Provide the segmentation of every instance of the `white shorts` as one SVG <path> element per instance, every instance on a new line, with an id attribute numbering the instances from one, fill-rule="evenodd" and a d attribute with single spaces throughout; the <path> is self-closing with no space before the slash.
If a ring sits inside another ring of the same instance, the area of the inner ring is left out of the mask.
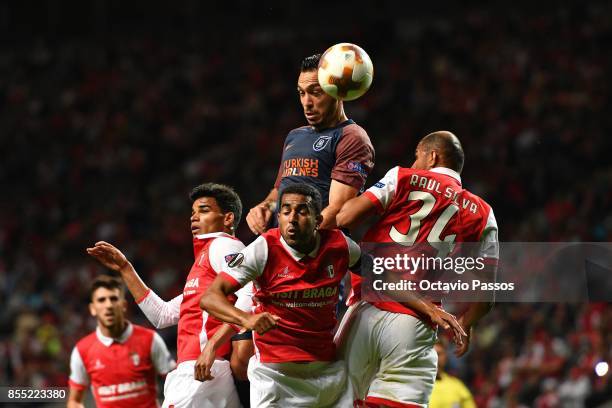
<path id="1" fill-rule="evenodd" d="M 345 361 L 298 363 L 262 363 L 254 356 L 249 360 L 248 377 L 250 381 L 250 400 L 252 408 L 267 408 L 330 407 L 336 407 L 343 408 L 352 406 L 352 398 L 346 393 L 347 382 Z"/>
<path id="2" fill-rule="evenodd" d="M 172 406 L 176 408 L 217 408 L 221 407 L 236 408 L 240 408 L 239 398 L 234 384 L 229 361 L 225 360 L 215 360 L 210 372 L 214 378 L 213 380 L 201 382 L 194 379 L 194 368 L 196 361 L 192 360 L 180 363 L 177 368 L 169 373 L 166 378 L 164 386 L 164 399 L 163 408 L 167 408 Z"/>
<path id="3" fill-rule="evenodd" d="M 434 348 L 436 333 L 431 327 L 417 318 L 410 315 L 383 311 L 368 303 L 362 301 L 350 307 L 340 326 L 340 332 L 337 337 L 341 354 L 347 361 L 348 373 L 355 400 L 365 401 L 393 406 L 426 407 L 434 384 L 437 370 L 437 354 Z"/>

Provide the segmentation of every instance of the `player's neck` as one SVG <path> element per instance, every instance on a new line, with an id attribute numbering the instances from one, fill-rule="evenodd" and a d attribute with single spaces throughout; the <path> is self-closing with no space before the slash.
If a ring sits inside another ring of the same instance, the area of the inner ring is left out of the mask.
<path id="1" fill-rule="evenodd" d="M 329 121 L 322 123 L 317 126 L 312 126 L 318 131 L 335 127 L 344 122 L 349 119 L 341 106 L 339 109 L 333 116 Z"/>
<path id="2" fill-rule="evenodd" d="M 119 322 L 115 325 L 110 327 L 106 327 L 100 324 L 99 327 L 102 334 L 107 337 L 115 339 L 119 338 L 124 332 L 127 326 L 127 322 L 125 320 L 121 320 L 123 321 Z"/>
<path id="3" fill-rule="evenodd" d="M 315 248 L 317 244 L 317 236 L 315 232 L 315 234 L 310 241 L 306 242 L 308 243 L 303 243 L 292 246 L 295 250 L 302 254 L 307 255 L 311 253 Z"/>

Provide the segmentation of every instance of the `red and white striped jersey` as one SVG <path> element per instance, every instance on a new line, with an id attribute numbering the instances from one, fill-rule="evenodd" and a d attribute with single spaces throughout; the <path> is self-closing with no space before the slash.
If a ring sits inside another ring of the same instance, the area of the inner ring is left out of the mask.
<path id="1" fill-rule="evenodd" d="M 421 170 L 399 167 L 393 168 L 378 182 L 363 194 L 374 203 L 381 217 L 367 232 L 363 238 L 363 242 L 398 243 L 405 247 L 422 243 L 428 243 L 434 248 L 436 243 L 445 242 L 469 242 L 480 243 L 479 255 L 495 263 L 499 257 L 498 236 L 498 228 L 491 206 L 478 196 L 462 188 L 460 175 L 451 169 L 440 167 L 429 170 Z M 411 310 L 397 302 L 376 302 L 376 306 L 384 310 L 417 315 Z M 352 275 L 353 293 L 359 295 L 361 282 L 360 277 Z"/>
<path id="2" fill-rule="evenodd" d="M 90 385 L 98 407 L 157 407 L 155 373 L 165 375 L 176 365 L 160 335 L 149 329 L 129 323 L 124 332 L 118 340 L 104 336 L 99 329 L 79 341 L 72 351 L 70 363 L 71 370 L 69 381 L 71 388 L 84 389 Z"/>
<path id="3" fill-rule="evenodd" d="M 288 245 L 277 228 L 270 230 L 262 235 L 242 251 L 242 258 L 235 259 L 229 269 L 222 275 L 238 287 L 250 281 L 254 282 L 255 297 L 257 304 L 256 313 L 268 312 L 279 316 L 278 326 L 261 336 L 254 333 L 254 339 L 257 357 L 262 362 L 269 363 L 290 362 L 327 361 L 335 360 L 336 356 L 333 340 L 333 330 L 336 324 L 335 308 L 338 302 L 339 286 L 348 269 L 359 261 L 360 249 L 358 245 L 348 238 L 339 230 L 322 230 L 317 235 L 317 245 L 311 253 L 307 254 L 300 253 Z"/>

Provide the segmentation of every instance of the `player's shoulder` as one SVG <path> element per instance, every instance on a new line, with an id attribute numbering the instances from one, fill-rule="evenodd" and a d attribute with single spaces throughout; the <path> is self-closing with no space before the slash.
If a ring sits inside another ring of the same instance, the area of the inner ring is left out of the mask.
<path id="1" fill-rule="evenodd" d="M 335 228 L 333 229 L 327 229 L 319 230 L 318 233 L 320 234 L 322 241 L 336 241 L 344 243 L 346 242 L 347 237 L 342 230 L 338 229 L 339 228 Z"/>
<path id="2" fill-rule="evenodd" d="M 223 233 L 213 238 L 212 244 L 216 245 L 220 245 L 239 246 L 243 246 L 244 248 L 244 245 L 240 239 L 234 236 L 224 233 Z"/>
<path id="3" fill-rule="evenodd" d="M 288 138 L 292 137 L 295 135 L 297 135 L 302 134 L 302 133 L 311 131 L 312 128 L 310 126 L 304 125 L 306 126 L 301 126 L 293 129 L 288 132 L 287 137 Z"/>
<path id="4" fill-rule="evenodd" d="M 462 380 L 457 377 L 454 376 L 449 374 L 446 374 L 444 378 L 445 381 L 451 386 L 457 389 L 458 389 L 462 390 L 466 388 L 465 385 Z"/>
<path id="5" fill-rule="evenodd" d="M 464 194 L 468 196 L 471 201 L 475 202 L 479 206 L 484 209 L 488 212 L 492 211 L 492 207 L 485 199 L 478 195 L 466 189 L 465 188 L 464 192 Z"/>
<path id="6" fill-rule="evenodd" d="M 278 241 L 280 244 L 280 230 L 277 226 L 277 228 L 273 228 L 269 229 L 258 237 L 259 238 L 252 242 L 254 244 L 259 241 L 261 244 L 263 240 L 264 241 L 268 243 L 268 244 L 273 243 Z"/>
<path id="7" fill-rule="evenodd" d="M 344 140 L 351 139 L 355 141 L 358 141 L 362 143 L 371 145 L 371 141 L 368 134 L 367 134 L 366 130 L 356 123 L 352 121 L 348 124 L 342 128 L 342 137 Z"/>
<path id="8" fill-rule="evenodd" d="M 91 348 L 98 340 L 95 330 L 87 335 L 78 340 L 75 346 L 79 351 L 81 353 L 85 352 Z"/>
<path id="9" fill-rule="evenodd" d="M 387 174 L 392 175 L 396 175 L 397 178 L 408 178 L 414 175 L 418 176 L 427 177 L 432 177 L 437 178 L 438 174 L 425 170 L 416 169 L 409 167 L 396 166 L 388 170 Z"/>

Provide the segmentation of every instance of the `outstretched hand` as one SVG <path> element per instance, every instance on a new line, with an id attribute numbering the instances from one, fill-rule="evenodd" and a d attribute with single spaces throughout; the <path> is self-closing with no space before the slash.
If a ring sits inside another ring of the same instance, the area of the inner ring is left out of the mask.
<path id="1" fill-rule="evenodd" d="M 112 245 L 104 241 L 99 241 L 91 248 L 86 249 L 87 253 L 103 265 L 108 268 L 117 272 L 121 272 L 122 268 L 129 264 L 129 262 L 123 253 L 118 249 Z"/>

